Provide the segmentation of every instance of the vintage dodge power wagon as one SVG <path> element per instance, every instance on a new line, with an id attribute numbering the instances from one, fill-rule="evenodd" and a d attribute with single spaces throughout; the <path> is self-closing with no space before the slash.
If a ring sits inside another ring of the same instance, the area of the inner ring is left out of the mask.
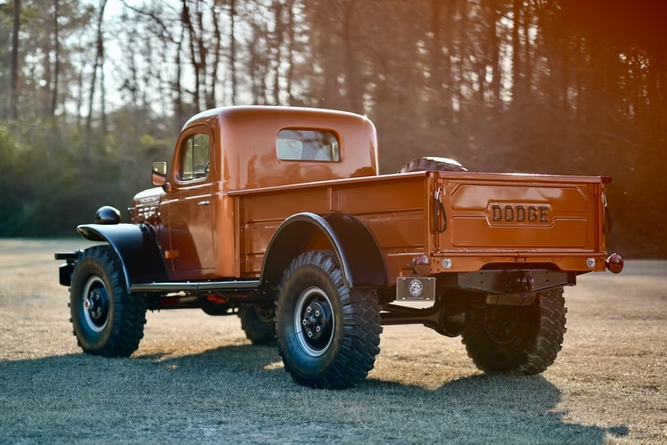
<path id="1" fill-rule="evenodd" d="M 98 210 L 93 224 L 79 225 L 77 231 L 85 238 L 106 243 L 75 252 L 57 253 L 55 258 L 67 261 L 60 267 L 60 284 L 70 287 L 71 322 L 79 344 L 85 353 L 110 357 L 127 357 L 137 350 L 143 334 L 146 310 L 200 308 L 209 315 L 238 315 L 247 337 L 255 344 L 276 342 L 286 370 L 299 384 L 321 388 L 346 388 L 366 378 L 379 352 L 381 325 L 422 324 L 450 338 L 461 335 L 470 357 L 480 369 L 490 372 L 540 373 L 553 363 L 561 347 L 566 323 L 563 287 L 575 284 L 578 275 L 595 271 L 621 272 L 624 263 L 618 254 L 607 255 L 605 237 L 610 228 L 605 193 L 606 177 L 474 173 L 445 158 L 419 158 L 408 163 L 398 174 L 378 174 L 378 150 L 375 127 L 366 117 L 345 112 L 317 109 L 276 107 L 233 107 L 208 110 L 189 119 L 179 136 L 170 170 L 165 162 L 155 162 L 152 173 L 153 188 L 135 195 L 130 211 L 131 223 L 122 223 L 119 211 L 106 205 Z M 402 303 L 416 300 L 430 302 L 425 309 Z"/>

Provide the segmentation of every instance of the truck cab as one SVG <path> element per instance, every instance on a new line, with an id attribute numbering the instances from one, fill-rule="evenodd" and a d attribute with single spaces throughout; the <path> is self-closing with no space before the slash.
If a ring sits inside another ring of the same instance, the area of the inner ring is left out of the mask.
<path id="1" fill-rule="evenodd" d="M 148 222 L 153 225 L 166 260 L 169 277 L 174 280 L 209 279 L 223 277 L 241 277 L 243 268 L 237 259 L 240 239 L 234 229 L 239 219 L 239 210 L 229 192 L 299 184 L 337 179 L 378 176 L 377 139 L 374 125 L 365 117 L 345 112 L 315 109 L 272 107 L 234 107 L 211 110 L 198 114 L 186 122 L 177 142 L 168 175 L 165 163 L 154 165 L 157 187 L 137 194 L 132 201 L 132 223 Z"/>

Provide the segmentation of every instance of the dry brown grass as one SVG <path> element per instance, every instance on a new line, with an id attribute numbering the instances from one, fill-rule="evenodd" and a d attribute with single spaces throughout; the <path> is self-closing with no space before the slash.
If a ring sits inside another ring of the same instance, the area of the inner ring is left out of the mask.
<path id="1" fill-rule="evenodd" d="M 198 311 L 151 312 L 140 349 L 129 359 L 105 359 L 82 355 L 70 330 L 66 288 L 59 286 L 53 251 L 74 249 L 83 245 L 81 240 L 48 241 L 0 240 L 0 443 L 297 443 L 546 443 L 667 443 L 667 262 L 630 262 L 622 275 L 600 274 L 581 278 L 579 286 L 566 290 L 569 314 L 565 346 L 557 362 L 544 375 L 533 377 L 485 376 L 473 367 L 458 339 L 448 339 L 419 326 L 386 327 L 375 369 L 357 389 L 342 391 L 318 391 L 299 387 L 287 376 L 273 348 L 250 346 L 236 317 L 210 317 Z"/>

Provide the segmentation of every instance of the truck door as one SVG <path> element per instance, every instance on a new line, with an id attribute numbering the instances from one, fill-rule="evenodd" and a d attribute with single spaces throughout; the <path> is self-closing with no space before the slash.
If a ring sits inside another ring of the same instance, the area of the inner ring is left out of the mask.
<path id="1" fill-rule="evenodd" d="M 215 262 L 212 220 L 212 177 L 210 173 L 211 157 L 211 136 L 206 126 L 198 126 L 189 129 L 181 135 L 174 158 L 171 176 L 172 188 L 162 209 L 166 214 L 166 222 L 169 241 L 169 250 L 165 255 L 176 279 L 204 278 L 215 273 Z"/>

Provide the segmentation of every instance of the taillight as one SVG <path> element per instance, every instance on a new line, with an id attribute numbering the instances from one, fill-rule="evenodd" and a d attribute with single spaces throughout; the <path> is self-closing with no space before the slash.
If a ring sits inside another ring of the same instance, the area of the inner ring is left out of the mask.
<path id="1" fill-rule="evenodd" d="M 418 275 L 427 275 L 430 271 L 430 264 L 428 256 L 424 254 L 420 254 L 413 258 L 413 261 L 409 264 L 413 269 L 414 273 Z"/>
<path id="2" fill-rule="evenodd" d="M 623 269 L 624 265 L 624 261 L 620 255 L 616 253 L 613 253 L 606 259 L 605 264 L 607 269 L 613 273 L 616 274 L 620 273 Z"/>

